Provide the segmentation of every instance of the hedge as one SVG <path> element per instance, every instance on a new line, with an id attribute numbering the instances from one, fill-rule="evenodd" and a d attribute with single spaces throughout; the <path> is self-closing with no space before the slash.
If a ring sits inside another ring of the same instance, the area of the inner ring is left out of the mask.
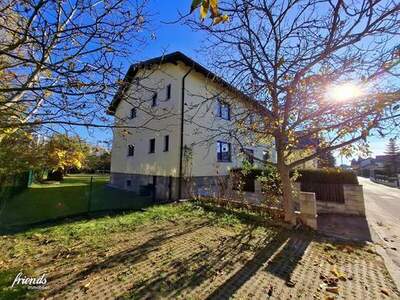
<path id="1" fill-rule="evenodd" d="M 302 183 L 309 183 L 309 182 L 325 184 L 359 184 L 357 176 L 354 172 L 335 168 L 330 168 L 328 169 L 309 169 L 297 170 L 299 176 L 296 181 Z"/>
<path id="2" fill-rule="evenodd" d="M 291 172 L 292 176 L 296 173 L 299 175 L 296 181 L 302 183 L 306 183 L 313 182 L 311 183 L 332 184 L 359 184 L 358 181 L 357 176 L 354 172 L 335 168 L 330 168 L 328 169 L 302 169 Z M 240 178 L 244 179 L 246 186 L 248 181 L 251 181 L 261 176 L 269 176 L 273 177 L 272 174 L 276 172 L 276 168 L 270 168 L 264 169 L 255 169 L 246 170 L 247 174 L 243 175 L 241 168 L 236 168 L 231 170 L 231 174 L 235 174 L 240 176 Z"/>
<path id="3" fill-rule="evenodd" d="M 0 200 L 10 199 L 14 196 L 21 192 L 29 186 L 31 178 L 31 173 L 29 171 L 21 173 L 12 175 L 0 175 Z M 1 208 L 1 204 L 0 202 L 0 206 Z"/>

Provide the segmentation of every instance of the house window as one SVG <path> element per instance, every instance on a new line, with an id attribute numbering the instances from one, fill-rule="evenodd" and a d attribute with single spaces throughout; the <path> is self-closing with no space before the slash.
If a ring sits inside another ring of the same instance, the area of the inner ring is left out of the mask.
<path id="1" fill-rule="evenodd" d="M 254 150 L 250 149 L 244 149 L 245 159 L 246 160 L 251 164 L 254 164 Z"/>
<path id="2" fill-rule="evenodd" d="M 152 107 L 153 107 L 157 106 L 157 96 L 158 96 L 156 92 L 155 92 L 152 97 Z"/>
<path id="3" fill-rule="evenodd" d="M 218 99 L 217 116 L 225 120 L 230 120 L 230 105 L 219 100 Z"/>
<path id="4" fill-rule="evenodd" d="M 130 119 L 134 119 L 136 116 L 136 108 L 132 108 L 130 112 Z"/>
<path id="5" fill-rule="evenodd" d="M 270 155 L 269 151 L 263 151 L 263 159 L 264 161 L 268 161 L 270 159 Z"/>
<path id="6" fill-rule="evenodd" d="M 169 135 L 165 135 L 167 136 L 164 136 L 164 152 L 168 152 L 169 150 Z"/>
<path id="7" fill-rule="evenodd" d="M 127 180 L 126 182 L 126 186 L 129 187 L 131 186 L 131 180 Z"/>
<path id="8" fill-rule="evenodd" d="M 150 139 L 149 144 L 149 153 L 155 153 L 155 139 L 153 138 L 154 139 Z"/>
<path id="9" fill-rule="evenodd" d="M 134 145 L 128 145 L 128 156 L 132 157 L 133 155 L 134 157 L 134 152 L 135 148 Z"/>
<path id="10" fill-rule="evenodd" d="M 166 100 L 169 100 L 171 97 L 171 84 L 167 85 Z"/>
<path id="11" fill-rule="evenodd" d="M 231 144 L 226 142 L 218 141 L 217 144 L 217 161 L 220 162 L 231 162 Z"/>

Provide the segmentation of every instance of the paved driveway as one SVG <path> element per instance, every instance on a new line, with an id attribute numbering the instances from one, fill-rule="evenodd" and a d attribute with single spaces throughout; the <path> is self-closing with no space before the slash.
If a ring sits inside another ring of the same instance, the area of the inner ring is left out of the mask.
<path id="1" fill-rule="evenodd" d="M 373 237 L 374 241 L 381 244 L 385 248 L 387 256 L 390 260 L 389 265 L 391 262 L 395 280 L 400 281 L 400 189 L 388 187 L 383 185 L 371 182 L 369 179 L 359 177 L 359 182 L 363 185 L 367 219 L 370 227 L 375 234 Z"/>

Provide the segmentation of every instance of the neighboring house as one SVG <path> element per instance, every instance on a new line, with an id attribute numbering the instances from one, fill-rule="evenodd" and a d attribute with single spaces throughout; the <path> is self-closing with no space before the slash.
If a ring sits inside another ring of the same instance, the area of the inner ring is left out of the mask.
<path id="1" fill-rule="evenodd" d="M 374 158 L 370 157 L 363 159 L 359 157 L 358 160 L 352 160 L 351 165 L 354 172 L 361 176 L 368 177 L 373 177 L 377 174 L 382 174 L 386 172 L 387 166 L 391 161 L 390 155 L 379 155 Z M 398 165 L 400 166 L 400 155 L 398 158 Z M 400 174 L 400 167 L 398 170 Z"/>
<path id="2" fill-rule="evenodd" d="M 271 143 L 267 142 L 263 145 L 256 143 L 256 133 L 248 129 L 253 124 L 258 124 L 257 119 L 262 117 L 252 112 L 257 111 L 257 103 L 205 68 L 180 52 L 176 52 L 164 56 L 148 60 L 131 66 L 124 81 L 109 108 L 109 113 L 115 116 L 115 124 L 111 165 L 111 185 L 144 194 L 154 186 L 157 200 L 172 200 L 186 197 L 189 189 L 198 194 L 205 194 L 217 187 L 232 168 L 241 166 L 245 156 L 256 165 L 260 165 L 265 158 L 276 163 L 276 154 Z"/>

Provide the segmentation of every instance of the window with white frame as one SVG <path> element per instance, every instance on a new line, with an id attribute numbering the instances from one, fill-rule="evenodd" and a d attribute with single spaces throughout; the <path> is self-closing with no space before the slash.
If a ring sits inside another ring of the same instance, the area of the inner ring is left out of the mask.
<path id="1" fill-rule="evenodd" d="M 149 140 L 149 153 L 155 153 L 155 138 L 153 138 Z"/>
<path id="2" fill-rule="evenodd" d="M 171 84 L 169 84 L 167 85 L 166 96 L 166 100 L 169 100 L 171 97 Z"/>
<path id="3" fill-rule="evenodd" d="M 231 144 L 227 142 L 219 141 L 217 141 L 217 161 L 220 162 L 231 162 Z"/>
<path id="4" fill-rule="evenodd" d="M 270 160 L 271 156 L 269 151 L 268 150 L 264 150 L 263 153 L 263 160 L 266 161 Z"/>
<path id="5" fill-rule="evenodd" d="M 130 111 L 130 119 L 132 119 L 136 118 L 136 108 L 132 108 Z"/>
<path id="6" fill-rule="evenodd" d="M 162 151 L 167 152 L 169 151 L 169 135 L 165 135 L 164 138 L 164 150 Z"/>
<path id="7" fill-rule="evenodd" d="M 151 106 L 153 107 L 157 106 L 157 100 L 158 94 L 155 92 L 152 97 L 152 102 Z"/>
<path id="8" fill-rule="evenodd" d="M 230 120 L 231 116 L 230 106 L 229 104 L 218 99 L 217 106 L 217 116 L 221 118 L 222 119 L 226 120 Z"/>
<path id="9" fill-rule="evenodd" d="M 129 157 L 133 157 L 134 155 L 135 148 L 134 145 L 128 145 L 128 155 Z"/>

